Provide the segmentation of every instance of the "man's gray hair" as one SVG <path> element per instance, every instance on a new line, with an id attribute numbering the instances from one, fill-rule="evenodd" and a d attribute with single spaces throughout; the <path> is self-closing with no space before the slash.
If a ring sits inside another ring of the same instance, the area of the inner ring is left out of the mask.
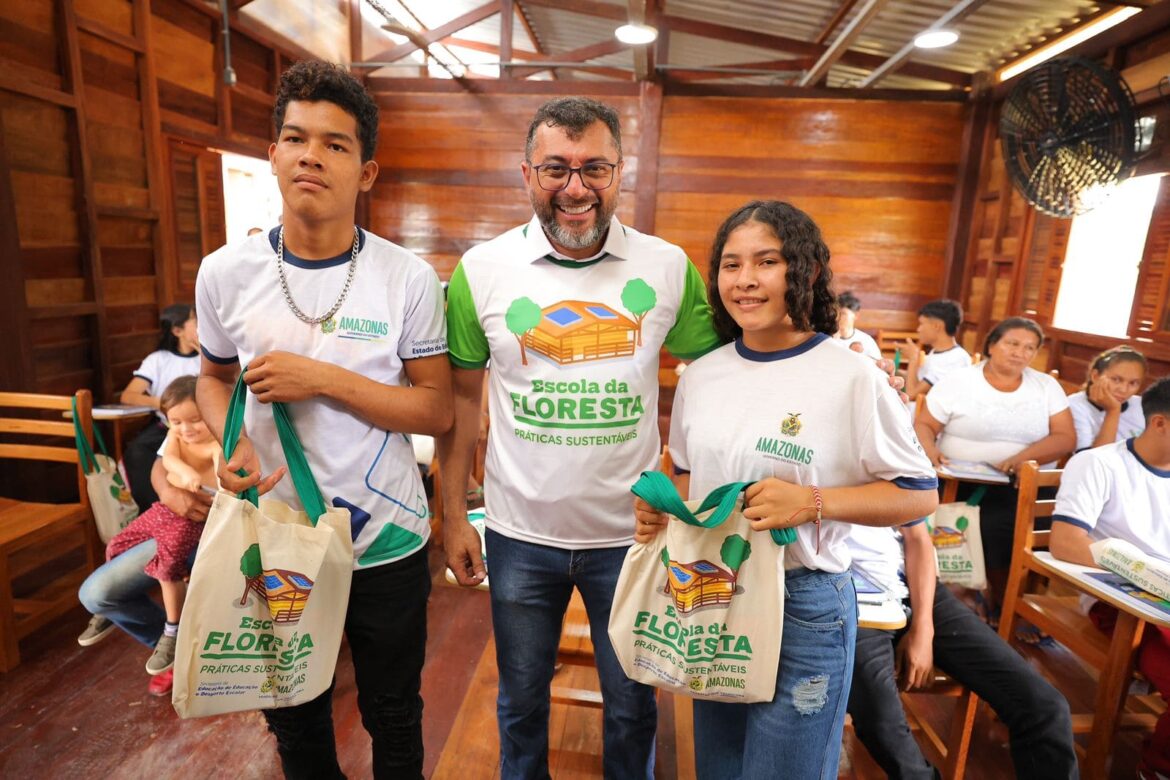
<path id="1" fill-rule="evenodd" d="M 582 97 L 562 97 L 548 101 L 539 108 L 531 121 L 526 140 L 525 159 L 531 162 L 537 129 L 541 124 L 556 127 L 561 127 L 571 139 L 575 140 L 583 134 L 586 129 L 599 120 L 609 128 L 620 158 L 622 152 L 620 121 L 617 112 L 611 107 L 593 99 Z"/>

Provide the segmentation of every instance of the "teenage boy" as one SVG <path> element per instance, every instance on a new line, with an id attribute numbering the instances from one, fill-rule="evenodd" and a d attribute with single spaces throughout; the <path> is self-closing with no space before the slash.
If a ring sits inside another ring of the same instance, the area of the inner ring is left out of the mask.
<path id="1" fill-rule="evenodd" d="M 603 772 L 608 779 L 653 777 L 656 712 L 653 688 L 629 681 L 617 661 L 606 630 L 615 587 L 633 531 L 631 486 L 642 470 L 657 468 L 660 448 L 657 421 L 659 351 L 664 346 L 680 358 L 693 359 L 717 345 L 703 280 L 680 248 L 621 224 L 615 216 L 623 168 L 619 119 L 613 108 L 585 98 L 560 98 L 544 104 L 531 121 L 521 170 L 535 215 L 529 222 L 467 252 L 451 278 L 447 311 L 455 387 L 456 424 L 440 444 L 444 491 L 444 539 L 449 565 L 462 585 L 476 585 L 484 576 L 479 537 L 467 522 L 465 486 L 479 429 L 483 370 L 490 358 L 489 401 L 491 419 L 484 486 L 492 615 L 500 682 L 497 706 L 502 778 L 547 778 L 550 687 L 563 618 L 574 586 L 581 592 L 587 610 L 603 696 Z"/>
<path id="2" fill-rule="evenodd" d="M 374 777 L 421 778 L 423 756 L 420 685 L 426 635 L 426 606 L 430 585 L 426 551 L 429 527 L 423 489 L 407 433 L 438 435 L 449 429 L 452 415 L 441 284 L 432 268 L 417 256 L 354 225 L 357 196 L 371 189 L 376 176 L 377 106 L 361 84 L 340 66 L 304 60 L 283 73 L 275 104 L 276 141 L 268 152 L 283 200 L 282 226 L 217 251 L 203 261 L 196 284 L 200 342 L 203 356 L 197 399 L 205 420 L 221 441 L 231 387 L 241 365 L 251 394 L 245 415 L 246 434 L 219 474 L 223 489 L 235 492 L 254 485 L 297 507 L 299 502 L 285 472 L 269 402 L 287 402 L 314 475 L 327 501 L 351 512 L 354 553 L 352 587 L 344 626 L 354 664 L 362 722 L 372 738 Z M 330 691 L 297 707 L 264 711 L 287 778 L 341 778 L 334 739 Z"/>
<path id="3" fill-rule="evenodd" d="M 918 311 L 917 343 L 908 340 L 901 348 L 903 357 L 907 360 L 906 393 L 912 399 L 925 394 L 944 376 L 954 370 L 971 365 L 971 355 L 955 341 L 962 319 L 962 309 L 958 303 L 949 299 L 939 299 L 926 304 Z M 927 356 L 925 349 L 931 350 Z"/>
<path id="4" fill-rule="evenodd" d="M 1147 428 L 1137 437 L 1079 452 L 1070 459 L 1064 471 L 1053 514 L 1050 550 L 1055 558 L 1095 567 L 1089 547 L 1092 542 L 1110 538 L 1126 540 L 1153 558 L 1170 563 L 1170 377 L 1155 382 L 1140 398 Z M 1147 625 L 1136 660 L 1136 666 L 1164 698 L 1170 698 L 1170 629 Z M 1151 779 L 1170 777 L 1170 710 L 1159 717 L 1152 735 L 1143 744 L 1138 777 Z M 1100 630 L 1110 634 L 1117 619 L 1117 609 L 1098 601 L 1091 607 L 1089 617 Z"/>
<path id="5" fill-rule="evenodd" d="M 856 328 L 856 321 L 862 307 L 860 299 L 851 291 L 846 291 L 838 295 L 837 301 L 839 308 L 838 316 L 839 320 L 839 328 L 835 336 L 837 343 L 853 349 L 876 361 L 882 358 L 880 350 L 875 340 L 867 333 Z"/>
<path id="6" fill-rule="evenodd" d="M 1012 760 L 1018 777 L 1064 780 L 1078 776 L 1068 703 L 1064 697 L 947 588 L 938 586 L 932 541 L 922 519 L 901 527 L 902 546 L 893 529 L 853 526 L 848 542 L 854 569 L 904 603 L 908 613 L 907 627 L 898 631 L 859 628 L 852 684 L 848 706 L 858 738 L 889 777 L 930 780 L 938 775 L 919 749 L 907 722 L 898 690 L 929 686 L 935 665 L 985 700 L 1009 729 Z"/>

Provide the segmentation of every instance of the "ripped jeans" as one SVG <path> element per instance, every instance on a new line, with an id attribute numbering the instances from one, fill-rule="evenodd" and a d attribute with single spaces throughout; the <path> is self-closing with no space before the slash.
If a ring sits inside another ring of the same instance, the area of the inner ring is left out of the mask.
<path id="1" fill-rule="evenodd" d="M 407 558 L 353 573 L 345 630 L 355 670 L 358 704 L 363 725 L 372 738 L 373 777 L 412 780 L 422 777 L 423 762 L 421 676 L 426 644 L 426 607 L 431 585 L 425 547 Z M 309 780 L 345 778 L 338 764 L 332 716 L 333 685 L 314 700 L 294 707 L 263 711 L 270 729 L 275 735 L 285 777 Z"/>
<path id="2" fill-rule="evenodd" d="M 696 767 L 698 780 L 749 780 L 782 777 L 792 780 L 834 780 L 837 776 L 849 690 L 852 678 L 857 627 L 856 597 L 850 573 L 835 574 L 801 568 L 786 572 L 784 615 L 780 662 L 775 695 L 771 702 L 735 704 L 695 700 L 693 712 Z"/>

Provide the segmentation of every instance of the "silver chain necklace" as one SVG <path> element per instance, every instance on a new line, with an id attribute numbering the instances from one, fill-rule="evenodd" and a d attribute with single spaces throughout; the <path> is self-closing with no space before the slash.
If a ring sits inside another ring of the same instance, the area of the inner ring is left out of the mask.
<path id="1" fill-rule="evenodd" d="M 297 318 L 310 325 L 317 325 L 330 320 L 342 306 L 348 294 L 356 269 L 356 264 L 359 248 L 359 234 L 358 227 L 354 226 L 354 238 L 347 276 L 341 293 L 334 305 L 323 315 L 315 318 L 306 314 L 297 306 L 292 297 L 285 274 L 283 261 L 284 247 L 282 226 L 279 233 L 277 252 L 277 269 L 282 292 L 287 304 Z"/>

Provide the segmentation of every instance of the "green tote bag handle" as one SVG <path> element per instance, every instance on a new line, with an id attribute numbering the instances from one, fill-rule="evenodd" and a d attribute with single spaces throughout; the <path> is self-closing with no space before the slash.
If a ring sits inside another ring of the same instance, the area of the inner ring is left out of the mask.
<path id="1" fill-rule="evenodd" d="M 93 450 L 82 430 L 78 418 L 76 397 L 71 399 L 72 405 L 73 422 L 76 446 L 79 453 L 83 472 L 88 475 L 94 472 L 101 472 Z M 95 420 L 92 428 L 95 440 L 101 453 L 108 458 L 108 453 L 98 426 Z"/>
<path id="2" fill-rule="evenodd" d="M 326 510 L 324 498 L 311 472 L 301 444 L 293 426 L 285 404 L 274 401 L 271 405 L 277 432 L 295 490 L 302 503 L 304 510 L 314 524 Z M 226 416 L 224 431 L 224 452 L 226 459 L 230 461 L 239 440 L 243 426 L 245 405 L 247 400 L 247 387 L 243 381 L 246 366 L 241 369 L 233 389 Z M 252 487 L 239 494 L 239 498 L 258 504 L 258 494 L 256 488 Z M 247 474 L 241 469 L 237 472 L 241 477 Z"/>
<path id="3" fill-rule="evenodd" d="M 631 492 L 659 511 L 667 512 L 689 525 L 705 528 L 713 528 L 722 524 L 733 513 L 740 493 L 750 486 L 753 482 L 738 482 L 725 484 L 714 489 L 703 499 L 697 510 L 698 515 L 714 509 L 706 520 L 699 520 L 685 504 L 669 477 L 658 471 L 645 471 L 631 488 Z M 796 531 L 791 528 L 769 530 L 774 543 L 783 546 L 796 540 Z"/>

